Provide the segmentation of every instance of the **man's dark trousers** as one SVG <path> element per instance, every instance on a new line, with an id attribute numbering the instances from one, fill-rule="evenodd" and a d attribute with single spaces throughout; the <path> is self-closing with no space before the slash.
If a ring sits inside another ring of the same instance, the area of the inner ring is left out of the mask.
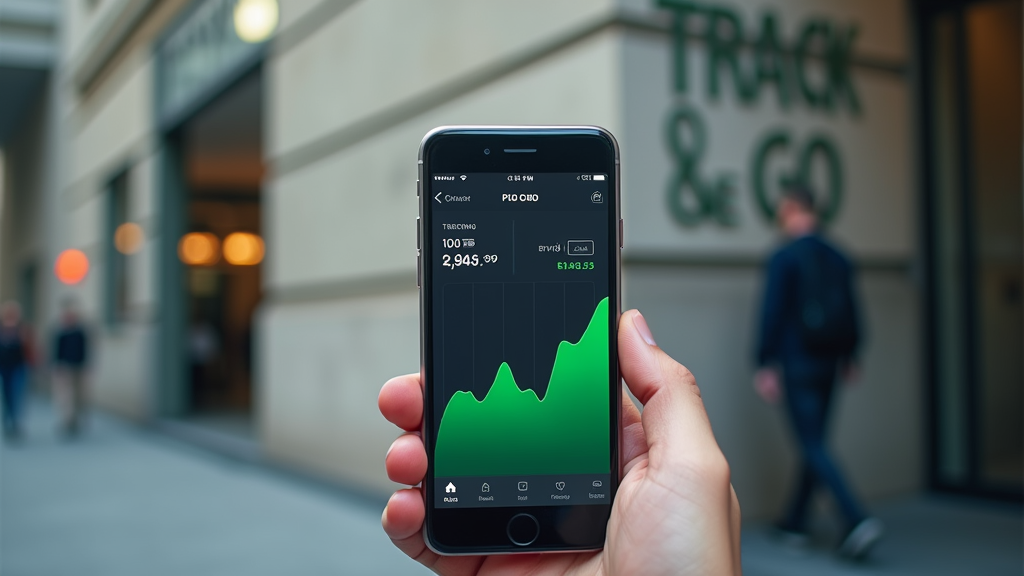
<path id="1" fill-rule="evenodd" d="M 18 431 L 20 424 L 21 392 L 22 382 L 24 375 L 22 369 L 11 367 L 1 367 L 0 372 L 0 386 L 2 386 L 2 399 L 5 431 L 9 433 Z"/>
<path id="2" fill-rule="evenodd" d="M 831 403 L 836 385 L 838 361 L 823 359 L 805 359 L 800 361 L 787 363 L 783 368 L 784 390 L 786 404 L 794 434 L 799 444 L 802 460 L 798 482 L 787 512 L 780 527 L 793 532 L 806 532 L 805 524 L 812 495 L 817 487 L 824 485 L 832 492 L 847 523 L 848 530 L 865 518 L 860 506 L 846 485 L 838 468 L 828 452 L 825 439 L 829 420 Z"/>

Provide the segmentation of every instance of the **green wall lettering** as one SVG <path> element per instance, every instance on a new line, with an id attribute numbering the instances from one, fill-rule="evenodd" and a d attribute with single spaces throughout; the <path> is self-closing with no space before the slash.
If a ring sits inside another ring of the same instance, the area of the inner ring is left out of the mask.
<path id="1" fill-rule="evenodd" d="M 673 90 L 684 96 L 689 92 L 688 41 L 695 20 L 703 18 L 702 34 L 707 50 L 706 89 L 710 100 L 721 100 L 724 84 L 731 84 L 737 99 L 746 104 L 756 103 L 762 91 L 774 86 L 780 108 L 788 109 L 794 101 L 801 101 L 812 109 L 831 113 L 844 105 L 853 116 L 860 116 L 861 108 L 851 71 L 854 46 L 860 28 L 855 24 L 844 25 L 821 18 L 812 18 L 803 22 L 789 50 L 780 37 L 778 19 L 774 11 L 763 12 L 756 41 L 748 42 L 741 17 L 734 9 L 717 5 L 705 5 L 687 0 L 654 0 L 657 5 L 673 12 Z M 710 178 L 702 177 L 699 167 L 709 138 L 702 116 L 692 107 L 680 105 L 667 116 L 665 126 L 666 142 L 677 166 L 667 185 L 667 202 L 674 219 L 688 228 L 709 220 L 725 226 L 736 226 L 734 175 L 726 172 Z M 799 147 L 791 165 L 771 187 L 777 188 L 792 182 L 810 182 L 814 167 L 821 165 L 827 174 L 828 191 L 815 191 L 828 199 L 821 212 L 825 224 L 835 219 L 841 203 L 843 188 L 843 170 L 837 147 L 829 137 L 819 134 L 811 137 Z M 770 220 L 774 219 L 775 207 L 769 199 L 766 164 L 776 156 L 788 154 L 791 142 L 788 131 L 778 130 L 767 134 L 756 146 L 750 168 L 750 181 L 755 201 L 761 213 Z"/>
<path id="2" fill-rule="evenodd" d="M 723 74 L 729 77 L 737 98 L 745 103 L 756 102 L 763 88 L 773 84 L 778 92 L 780 106 L 787 108 L 791 101 L 791 89 L 795 86 L 800 97 L 810 108 L 832 112 L 839 103 L 845 103 L 851 113 L 858 116 L 861 111 L 851 72 L 852 48 L 860 30 L 856 24 L 845 25 L 819 18 L 804 21 L 790 51 L 780 38 L 777 16 L 771 11 L 762 14 L 758 36 L 748 47 L 742 19 L 736 11 L 726 7 L 702 5 L 686 0 L 655 0 L 657 5 L 672 12 L 674 91 L 685 95 L 689 89 L 688 44 L 690 24 L 696 17 L 704 18 L 703 37 L 707 48 L 706 87 L 709 97 L 716 101 L 722 96 Z"/>
<path id="3" fill-rule="evenodd" d="M 756 91 L 759 95 L 762 86 L 773 82 L 776 86 L 780 107 L 788 108 L 790 101 L 788 67 L 778 36 L 775 14 L 767 13 L 762 20 L 761 30 L 754 52 L 756 80 Z"/>
<path id="4" fill-rule="evenodd" d="M 751 183 L 755 200 L 763 215 L 770 221 L 775 219 L 775 208 L 768 198 L 765 177 L 765 168 L 769 155 L 776 149 L 787 149 L 789 144 L 789 136 L 784 132 L 774 132 L 764 137 L 755 150 L 751 173 Z M 779 187 L 787 184 L 784 177 L 780 177 Z"/>
<path id="5" fill-rule="evenodd" d="M 851 111 L 858 116 L 860 112 L 860 104 L 853 85 L 851 70 L 852 45 L 860 30 L 856 24 L 851 24 L 844 29 L 836 25 L 831 26 L 826 56 L 829 84 L 834 96 L 845 99 Z"/>
<path id="6" fill-rule="evenodd" d="M 841 204 L 842 196 L 842 167 L 836 146 L 827 136 L 819 134 L 811 137 L 804 144 L 797 159 L 795 170 L 781 174 L 777 183 L 780 188 L 793 183 L 810 183 L 815 159 L 820 156 L 825 162 L 829 185 L 827 192 L 828 202 L 820 210 L 822 222 L 826 224 L 834 220 Z M 775 205 L 769 200 L 766 166 L 770 156 L 777 152 L 784 153 L 789 148 L 790 140 L 789 134 L 782 130 L 770 132 L 756 145 L 751 171 L 751 185 L 757 205 L 767 220 L 772 221 L 775 217 Z"/>
<path id="7" fill-rule="evenodd" d="M 829 185 L 828 194 L 828 203 L 819 209 L 822 222 L 826 224 L 832 221 L 838 213 L 842 198 L 842 186 L 843 180 L 842 167 L 837 149 L 831 139 L 824 135 L 814 135 L 806 142 L 801 152 L 798 166 L 797 181 L 806 183 L 811 181 L 811 171 L 816 156 L 822 156 L 826 163 Z"/>
<path id="8" fill-rule="evenodd" d="M 658 0 L 658 5 L 664 8 L 670 8 L 673 12 L 673 19 L 672 30 L 674 42 L 673 50 L 674 58 L 674 88 L 677 93 L 686 93 L 688 80 L 686 51 L 687 35 L 687 25 L 691 16 L 698 12 L 698 8 L 692 3 L 680 0 Z"/>
<path id="9" fill-rule="evenodd" d="M 816 51 L 812 49 L 816 39 L 819 47 L 824 48 L 827 44 L 830 33 L 830 28 L 827 22 L 819 20 L 809 20 L 803 27 L 794 51 L 794 67 L 797 84 L 805 102 L 813 108 L 831 109 L 832 103 L 831 93 L 827 75 L 823 75 L 823 83 L 816 86 L 810 81 L 808 72 L 809 58 Z"/>
<path id="10" fill-rule="evenodd" d="M 756 94 L 756 86 L 747 81 L 741 69 L 739 54 L 743 40 L 742 24 L 738 15 L 731 10 L 720 8 L 713 8 L 708 11 L 705 37 L 708 47 L 707 85 L 710 97 L 717 100 L 720 96 L 720 87 L 719 82 L 722 65 L 726 65 L 726 70 L 731 74 L 736 93 L 740 99 L 746 102 L 753 100 Z"/>
<path id="11" fill-rule="evenodd" d="M 700 115 L 692 108 L 680 106 L 671 113 L 666 124 L 666 137 L 668 145 L 676 160 L 676 172 L 671 176 L 667 189 L 667 197 L 669 208 L 676 221 L 685 226 L 696 226 L 708 217 L 725 226 L 732 226 L 737 223 L 735 210 L 734 179 L 732 175 L 722 174 L 710 181 L 703 180 L 699 172 L 699 162 L 704 153 L 707 142 L 706 128 Z M 689 142 L 684 141 L 684 132 L 689 134 Z"/>

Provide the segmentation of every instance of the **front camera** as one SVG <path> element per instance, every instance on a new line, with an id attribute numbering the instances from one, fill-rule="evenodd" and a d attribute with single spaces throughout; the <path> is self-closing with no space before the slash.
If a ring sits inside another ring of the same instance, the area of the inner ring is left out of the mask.
<path id="1" fill-rule="evenodd" d="M 484 152 L 485 155 L 489 155 L 490 153 L 490 152 L 489 148 L 485 148 L 483 152 Z"/>

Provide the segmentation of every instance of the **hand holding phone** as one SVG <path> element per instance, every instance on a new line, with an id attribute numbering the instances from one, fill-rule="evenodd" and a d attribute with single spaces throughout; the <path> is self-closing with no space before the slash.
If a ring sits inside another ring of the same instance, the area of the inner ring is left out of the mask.
<path id="1" fill-rule="evenodd" d="M 438 128 L 424 137 L 420 154 L 420 213 L 417 222 L 418 276 L 421 300 L 421 374 L 426 402 L 421 430 L 427 453 L 425 540 L 434 551 L 447 555 L 600 549 L 603 544 L 620 471 L 618 430 L 621 389 L 614 334 L 619 317 L 621 229 L 617 145 L 608 131 L 595 127 L 475 127 Z"/>
<path id="2" fill-rule="evenodd" d="M 740 507 L 730 483 L 729 466 L 716 442 L 692 374 L 657 347 L 645 321 L 637 311 L 623 313 L 617 333 L 618 352 L 622 374 L 629 389 L 645 405 L 642 416 L 627 396 L 622 396 L 622 426 L 624 474 L 613 505 L 603 551 L 549 555 L 442 556 L 427 548 L 423 536 L 425 505 L 421 487 L 400 490 L 391 497 L 382 517 L 383 528 L 400 550 L 441 575 L 496 574 L 578 574 L 628 575 L 692 574 L 709 575 L 740 574 Z M 415 486 L 422 482 L 427 472 L 427 457 L 422 439 L 414 433 L 420 429 L 424 407 L 420 375 L 408 375 L 389 380 L 380 391 L 379 406 L 385 418 L 408 432 L 395 441 L 386 458 L 387 473 L 394 482 Z"/>

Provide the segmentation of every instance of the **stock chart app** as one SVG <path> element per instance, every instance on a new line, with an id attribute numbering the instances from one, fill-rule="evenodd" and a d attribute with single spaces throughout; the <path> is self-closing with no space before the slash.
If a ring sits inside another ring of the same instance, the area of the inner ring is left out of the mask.
<path id="1" fill-rule="evenodd" d="M 434 174 L 428 188 L 431 289 L 434 464 L 434 503 L 439 508 L 589 505 L 610 505 L 611 495 L 609 336 L 614 315 L 609 299 L 613 279 L 609 211 L 613 209 L 607 175 L 570 173 L 507 174 L 508 173 Z"/>

